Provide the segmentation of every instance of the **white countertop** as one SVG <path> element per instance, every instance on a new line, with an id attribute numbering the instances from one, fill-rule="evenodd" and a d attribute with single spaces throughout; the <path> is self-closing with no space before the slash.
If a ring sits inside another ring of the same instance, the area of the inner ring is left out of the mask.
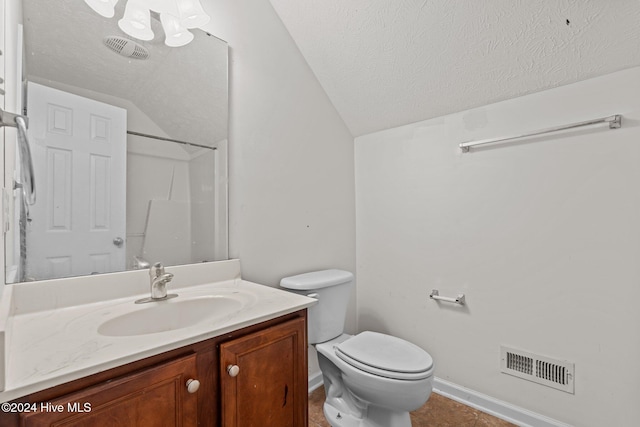
<path id="1" fill-rule="evenodd" d="M 170 286 L 169 292 L 179 294 L 177 299 L 146 304 L 134 304 L 135 300 L 148 296 L 148 292 L 104 300 L 93 294 L 91 301 L 76 305 L 60 303 L 61 298 L 56 298 L 49 309 L 45 304 L 35 303 L 36 308 L 13 309 L 5 323 L 5 389 L 0 394 L 0 401 L 5 402 L 38 391 L 154 355 L 214 337 L 312 306 L 316 300 L 278 289 L 242 280 L 237 262 L 237 273 L 217 275 L 216 279 L 228 278 L 205 284 L 189 283 L 183 287 Z M 184 328 L 154 333 L 129 336 L 106 336 L 98 332 L 98 327 L 105 321 L 126 313 L 149 308 L 150 304 L 164 304 L 192 298 L 200 298 L 211 295 L 240 295 L 244 306 L 237 311 L 219 316 L 215 316 Z M 186 274 L 185 266 L 177 269 L 175 282 L 179 281 L 179 274 Z M 227 261 L 224 268 L 234 271 L 233 261 Z M 14 288 L 14 300 L 18 293 Z M 18 306 L 22 303 L 18 301 L 14 304 Z"/>

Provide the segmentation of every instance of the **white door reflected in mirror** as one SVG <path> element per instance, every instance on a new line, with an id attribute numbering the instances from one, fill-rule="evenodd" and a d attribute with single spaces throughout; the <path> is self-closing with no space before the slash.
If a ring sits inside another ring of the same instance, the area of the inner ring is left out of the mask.
<path id="1" fill-rule="evenodd" d="M 113 239 L 126 234 L 126 148 L 127 110 L 41 85 L 29 82 L 27 94 L 30 117 L 29 134 L 35 170 L 36 188 L 40 188 L 40 197 L 37 203 L 30 207 L 27 219 L 26 236 L 27 247 L 25 276 L 27 280 L 39 280 L 124 270 L 126 249 L 123 239 L 117 245 Z"/>

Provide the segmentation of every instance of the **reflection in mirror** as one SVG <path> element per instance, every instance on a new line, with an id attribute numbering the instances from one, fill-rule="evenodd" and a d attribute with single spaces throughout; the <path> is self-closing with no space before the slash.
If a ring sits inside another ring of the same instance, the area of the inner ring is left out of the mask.
<path id="1" fill-rule="evenodd" d="M 153 40 L 144 42 L 130 38 L 118 29 L 117 22 L 124 12 L 124 4 L 118 5 L 114 19 L 105 19 L 79 0 L 24 0 L 24 47 L 25 113 L 29 119 L 29 139 L 34 165 L 37 199 L 34 205 L 27 204 L 20 188 L 20 158 L 7 159 L 5 167 L 14 170 L 15 189 L 9 208 L 13 215 L 6 236 L 6 282 L 10 283 L 120 271 L 145 267 L 158 260 L 166 266 L 228 259 L 227 230 L 226 170 L 228 102 L 227 85 L 227 43 L 199 30 L 193 30 L 195 39 L 184 47 L 167 47 L 158 17 L 152 15 Z"/>

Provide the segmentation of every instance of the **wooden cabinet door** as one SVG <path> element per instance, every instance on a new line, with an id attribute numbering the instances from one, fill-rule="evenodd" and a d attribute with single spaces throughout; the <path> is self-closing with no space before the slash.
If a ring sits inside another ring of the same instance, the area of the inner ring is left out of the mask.
<path id="1" fill-rule="evenodd" d="M 307 365 L 306 322 L 304 318 L 298 318 L 220 345 L 220 362 L 222 426 L 227 427 L 307 427 L 307 402 L 308 398 Z M 228 371 L 229 366 L 237 366 L 239 370 L 236 376 L 231 376 Z"/>
<path id="2" fill-rule="evenodd" d="M 196 379 L 196 355 L 191 355 L 87 388 L 51 401 L 49 407 L 34 413 L 22 413 L 20 426 L 31 427 L 57 426 L 72 427 L 195 427 L 197 423 L 197 392 L 192 394 L 187 391 L 186 382 L 190 379 Z"/>

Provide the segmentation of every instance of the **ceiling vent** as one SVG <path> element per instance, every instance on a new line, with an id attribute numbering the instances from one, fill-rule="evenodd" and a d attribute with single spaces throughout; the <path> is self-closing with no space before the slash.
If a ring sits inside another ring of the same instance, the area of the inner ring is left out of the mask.
<path id="1" fill-rule="evenodd" d="M 103 39 L 103 43 L 110 49 L 124 57 L 143 60 L 149 58 L 149 53 L 148 49 L 134 41 L 125 37 L 117 36 L 108 36 Z"/>
<path id="2" fill-rule="evenodd" d="M 501 372 L 574 394 L 574 364 L 570 362 L 553 359 L 528 352 L 511 348 L 505 346 L 501 346 Z"/>

